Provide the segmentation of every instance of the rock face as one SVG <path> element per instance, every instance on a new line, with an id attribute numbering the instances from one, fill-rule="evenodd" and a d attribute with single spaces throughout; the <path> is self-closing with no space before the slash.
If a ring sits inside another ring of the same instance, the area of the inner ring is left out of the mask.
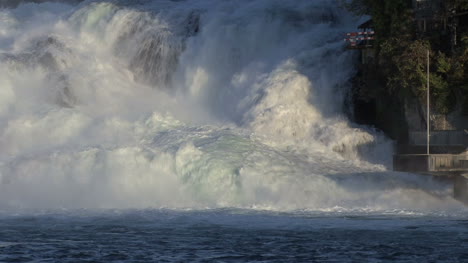
<path id="1" fill-rule="evenodd" d="M 19 4 L 24 3 L 32 2 L 34 3 L 53 2 L 57 2 L 72 3 L 72 4 L 81 2 L 84 0 L 1 0 L 0 3 L 0 8 L 14 8 L 18 6 Z"/>
<path id="2" fill-rule="evenodd" d="M 385 83 L 372 83 L 364 87 L 354 87 L 352 96 L 353 110 L 352 119 L 359 124 L 370 125 L 382 130 L 386 135 L 400 143 L 407 143 L 410 132 L 426 131 L 426 105 L 421 103 L 416 97 L 408 95 L 403 98 L 383 93 L 377 93 L 371 94 L 372 90 L 384 90 Z M 430 127 L 432 131 L 459 131 L 468 130 L 468 117 L 461 109 L 457 109 L 447 115 L 434 113 L 436 112 L 431 111 Z M 367 75 L 366 71 L 357 74 Z M 369 70 L 364 68 L 359 70 L 364 71 Z"/>
<path id="3" fill-rule="evenodd" d="M 407 98 L 406 102 L 405 103 L 405 118 L 408 125 L 408 130 L 411 131 L 422 131 L 426 130 L 426 112 L 425 110 L 415 98 Z"/>

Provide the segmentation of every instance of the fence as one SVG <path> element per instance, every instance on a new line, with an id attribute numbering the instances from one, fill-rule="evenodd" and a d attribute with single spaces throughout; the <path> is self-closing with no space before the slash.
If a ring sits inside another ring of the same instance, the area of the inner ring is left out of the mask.
<path id="1" fill-rule="evenodd" d="M 459 155 L 445 154 L 426 155 L 420 154 L 422 155 L 407 154 L 409 155 L 395 155 L 393 160 L 394 164 L 394 170 L 398 171 L 411 172 L 424 172 L 428 173 L 447 172 L 468 171 L 468 155 L 464 154 Z"/>

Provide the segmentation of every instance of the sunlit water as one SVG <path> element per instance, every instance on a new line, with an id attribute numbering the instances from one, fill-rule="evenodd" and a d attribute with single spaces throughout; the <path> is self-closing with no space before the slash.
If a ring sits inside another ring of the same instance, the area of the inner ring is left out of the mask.
<path id="1" fill-rule="evenodd" d="M 188 261 L 193 260 L 236 261 L 310 261 L 415 260 L 420 259 L 462 261 L 465 252 L 467 208 L 453 198 L 451 182 L 418 175 L 391 172 L 392 142 L 371 128 L 358 126 L 348 120 L 350 79 L 355 72 L 355 54 L 344 48 L 343 35 L 355 29 L 359 20 L 342 10 L 336 1 L 237 0 L 123 1 L 85 1 L 78 5 L 59 3 L 23 4 L 13 9 L 0 9 L 0 257 L 0 261 Z"/>

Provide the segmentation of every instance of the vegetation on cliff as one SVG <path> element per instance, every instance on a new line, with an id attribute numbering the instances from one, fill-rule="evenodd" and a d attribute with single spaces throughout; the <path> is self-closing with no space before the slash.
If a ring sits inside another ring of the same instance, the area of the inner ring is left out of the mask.
<path id="1" fill-rule="evenodd" d="M 431 99 L 433 103 L 433 113 L 446 114 L 456 111 L 468 113 L 468 28 L 459 25 L 459 18 L 452 17 L 454 13 L 468 10 L 468 0 L 444 0 L 444 9 L 437 15 L 437 19 L 445 19 L 443 25 L 435 24 L 433 28 L 423 32 L 418 26 L 415 9 L 411 0 L 352 0 L 345 3 L 347 8 L 360 15 L 371 15 L 376 37 L 374 48 L 376 53 L 374 61 L 364 66 L 358 78 L 360 96 L 375 100 L 384 98 L 386 106 L 391 101 L 395 102 L 389 107 L 382 107 L 388 110 L 400 107 L 407 101 L 419 101 L 420 106 L 425 105 L 426 95 L 426 70 L 427 50 L 430 50 L 430 69 Z M 392 127 L 385 127 L 385 123 L 381 123 L 380 128 L 389 132 L 392 137 L 399 137 L 400 131 L 391 131 Z M 378 105 L 383 103 L 377 103 L 377 115 L 381 116 Z M 458 22 L 456 30 L 451 26 Z"/>

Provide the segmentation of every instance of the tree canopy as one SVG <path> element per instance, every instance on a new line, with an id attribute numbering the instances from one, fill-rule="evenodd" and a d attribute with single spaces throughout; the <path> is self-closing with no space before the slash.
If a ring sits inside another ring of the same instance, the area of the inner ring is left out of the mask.
<path id="1" fill-rule="evenodd" d="M 375 48 L 377 53 L 376 66 L 384 83 L 380 94 L 395 94 L 403 99 L 409 96 L 417 97 L 424 104 L 426 93 L 426 64 L 427 50 L 430 50 L 431 74 L 430 80 L 431 86 L 431 96 L 437 112 L 445 115 L 461 105 L 468 114 L 468 31 L 465 27 L 456 30 L 461 39 L 456 46 L 442 43 L 450 43 L 453 32 L 446 30 L 436 30 L 432 32 L 418 32 L 411 0 L 352 0 L 344 3 L 347 9 L 358 15 L 368 15 L 372 17 L 376 38 Z M 446 0 L 444 4 L 447 12 L 468 10 L 468 0 Z"/>

